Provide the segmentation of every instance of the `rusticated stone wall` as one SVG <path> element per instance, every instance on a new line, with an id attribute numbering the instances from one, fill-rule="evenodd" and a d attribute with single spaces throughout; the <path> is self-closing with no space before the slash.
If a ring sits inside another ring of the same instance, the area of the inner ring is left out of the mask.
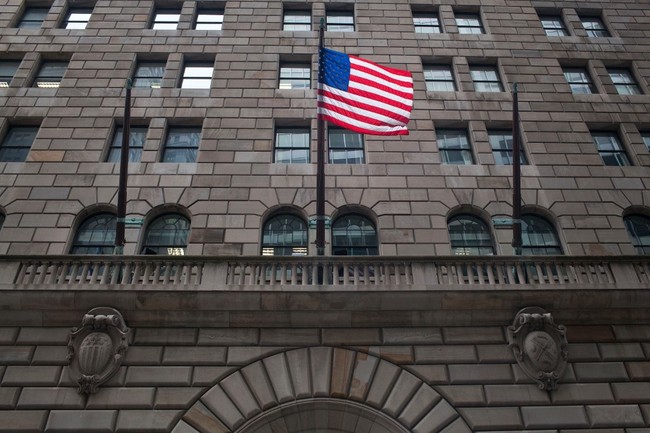
<path id="1" fill-rule="evenodd" d="M 577 326 L 567 326 L 570 363 L 557 391 L 541 391 L 519 368 L 507 346 L 504 327 L 380 328 L 341 329 L 335 328 L 136 328 L 125 360 L 118 374 L 89 398 L 79 395 L 66 367 L 68 328 L 4 327 L 0 329 L 0 432 L 197 432 L 206 433 L 250 428 L 255 432 L 256 421 L 282 407 L 284 417 L 273 418 L 290 420 L 291 406 L 312 407 L 306 418 L 329 413 L 329 426 L 336 431 L 356 431 L 341 418 L 348 412 L 354 421 L 376 427 L 375 431 L 451 432 L 490 431 L 535 431 L 572 432 L 591 430 L 639 433 L 650 427 L 650 326 Z M 351 405 L 347 410 L 335 410 L 336 403 Z M 286 431 L 296 431 L 287 423 Z M 372 417 L 359 416 L 367 411 Z"/>

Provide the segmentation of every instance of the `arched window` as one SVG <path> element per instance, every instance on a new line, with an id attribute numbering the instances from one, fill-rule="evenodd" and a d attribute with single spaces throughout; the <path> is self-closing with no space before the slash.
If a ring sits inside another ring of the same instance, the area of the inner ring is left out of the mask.
<path id="1" fill-rule="evenodd" d="M 290 214 L 282 214 L 273 217 L 267 221 L 263 228 L 262 243 L 262 255 L 285 256 L 299 256 L 307 254 L 308 238 L 307 224 L 300 218 Z"/>
<path id="2" fill-rule="evenodd" d="M 106 212 L 93 215 L 85 219 L 78 228 L 76 234 L 71 250 L 71 254 L 112 254 L 114 250 L 116 223 L 116 215 Z"/>
<path id="3" fill-rule="evenodd" d="M 562 255 L 562 249 L 554 227 L 545 219 L 535 215 L 529 214 L 522 216 L 522 222 L 521 226 L 522 234 L 522 255 Z"/>
<path id="4" fill-rule="evenodd" d="M 494 248 L 490 232 L 486 224 L 480 219 L 471 215 L 459 215 L 449 219 L 448 224 L 448 228 L 451 244 L 452 254 L 457 255 L 494 255 Z"/>
<path id="5" fill-rule="evenodd" d="M 4 214 L 0 213 L 0 228 L 1 230 L 4 224 L 5 220 L 5 218 L 6 218 Z"/>
<path id="6" fill-rule="evenodd" d="M 356 214 L 349 214 L 341 217 L 335 220 L 332 226 L 332 255 L 346 255 L 353 256 L 374 255 L 378 255 L 378 243 L 376 230 L 372 222 L 363 216 Z"/>
<path id="7" fill-rule="evenodd" d="M 642 215 L 635 214 L 624 217 L 624 222 L 629 236 L 638 254 L 646 255 L 650 253 L 650 218 Z"/>
<path id="8" fill-rule="evenodd" d="M 155 218 L 148 226 L 146 231 L 142 249 L 142 254 L 173 255 L 184 255 L 187 246 L 190 227 L 190 223 L 188 219 L 180 214 L 172 213 L 168 213 Z"/>

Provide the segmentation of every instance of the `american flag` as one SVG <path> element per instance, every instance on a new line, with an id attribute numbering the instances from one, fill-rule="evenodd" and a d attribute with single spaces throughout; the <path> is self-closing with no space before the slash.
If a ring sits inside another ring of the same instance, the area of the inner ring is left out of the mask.
<path id="1" fill-rule="evenodd" d="M 409 71 L 385 67 L 362 58 L 323 48 L 320 55 L 318 99 L 318 114 L 324 119 L 341 127 L 365 134 L 380 135 L 401 135 L 408 134 L 407 127 L 413 102 L 413 80 Z"/>

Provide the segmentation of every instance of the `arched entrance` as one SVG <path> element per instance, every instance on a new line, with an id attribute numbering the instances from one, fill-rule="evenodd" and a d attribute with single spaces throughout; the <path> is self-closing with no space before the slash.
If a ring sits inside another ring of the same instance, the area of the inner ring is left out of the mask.
<path id="1" fill-rule="evenodd" d="M 405 369 L 367 353 L 333 347 L 313 347 L 290 350 L 253 362 L 223 379 L 204 394 L 185 414 L 172 433 L 358 433 L 470 433 L 471 431 L 455 409 L 429 385 Z"/>

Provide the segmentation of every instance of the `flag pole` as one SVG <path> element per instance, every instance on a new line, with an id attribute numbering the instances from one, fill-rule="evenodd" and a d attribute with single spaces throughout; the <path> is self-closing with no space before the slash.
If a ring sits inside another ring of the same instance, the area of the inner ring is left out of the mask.
<path id="1" fill-rule="evenodd" d="M 522 254 L 521 212 L 521 184 L 520 161 L 521 148 L 520 144 L 519 121 L 518 92 L 518 84 L 514 82 L 513 91 L 513 121 L 512 130 L 513 156 L 513 211 L 512 215 L 513 221 L 512 227 L 513 233 L 512 245 L 514 249 L 514 254 L 518 256 Z"/>
<path id="2" fill-rule="evenodd" d="M 325 164 L 324 127 L 324 120 L 320 114 L 317 117 L 317 161 L 316 214 L 316 243 L 317 255 L 321 256 L 325 255 Z M 322 74 L 322 51 L 324 47 L 324 17 L 320 19 L 319 39 L 319 59 L 318 64 L 319 76 L 318 78 L 319 86 L 322 81 L 321 72 Z"/>
<path id="3" fill-rule="evenodd" d="M 121 153 L 118 192 L 118 204 L 116 226 L 115 246 L 114 253 L 117 255 L 124 255 L 125 235 L 126 203 L 127 199 L 127 184 L 128 174 L 129 152 L 130 124 L 131 87 L 132 87 L 131 79 L 127 79 L 126 84 L 125 105 L 124 109 L 123 130 L 121 148 Z"/>

